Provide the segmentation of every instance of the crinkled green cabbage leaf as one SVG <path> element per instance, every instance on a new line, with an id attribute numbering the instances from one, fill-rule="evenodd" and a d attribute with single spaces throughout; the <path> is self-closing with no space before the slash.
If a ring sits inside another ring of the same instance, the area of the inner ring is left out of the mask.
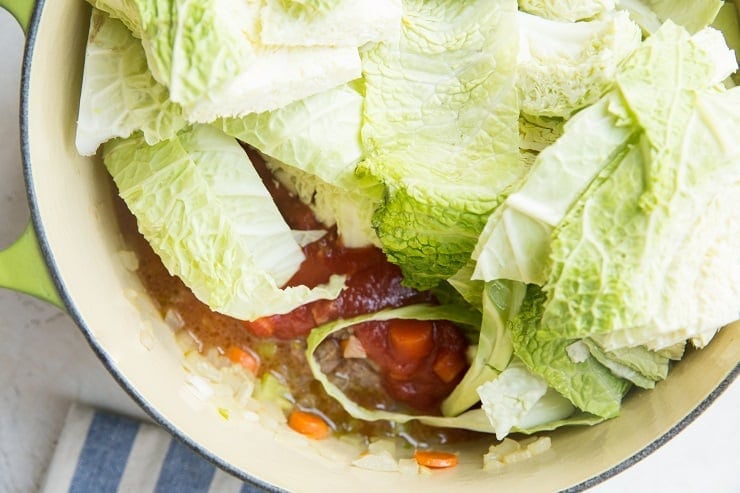
<path id="1" fill-rule="evenodd" d="M 522 113 L 526 114 L 555 117 L 569 117 L 578 110 L 594 103 L 609 90 L 620 63 L 641 43 L 641 29 L 623 12 L 618 12 L 590 21 L 573 23 L 550 20 L 521 12 L 517 16 L 519 24 L 520 47 L 518 53 L 518 76 L 517 85 Z"/>
<path id="2" fill-rule="evenodd" d="M 223 119 L 216 123 L 227 133 L 251 145 L 269 157 L 268 165 L 278 179 L 303 201 L 311 206 L 319 221 L 328 226 L 336 225 L 345 245 L 352 247 L 380 244 L 371 225 L 372 216 L 381 199 L 382 190 L 374 179 L 360 179 L 354 171 L 362 156 L 360 137 L 363 97 L 357 84 L 339 86 L 272 111 L 235 118 Z"/>
<path id="3" fill-rule="evenodd" d="M 170 101 L 167 89 L 155 81 L 148 69 L 145 55 L 140 43 L 121 22 L 93 7 L 86 50 L 76 135 L 76 148 L 81 155 L 93 155 L 103 142 L 116 137 L 127 137 L 137 130 L 141 130 L 147 143 L 152 144 L 174 137 L 187 123 L 179 106 Z"/>
<path id="4" fill-rule="evenodd" d="M 101 9 L 121 18 L 137 37 L 141 38 L 150 71 L 156 80 L 168 88 L 171 100 L 182 106 L 189 121 L 207 123 L 220 117 L 241 116 L 248 113 L 272 110 L 355 79 L 361 75 L 360 61 L 356 46 L 270 46 L 262 44 L 260 39 L 262 2 L 244 2 L 240 0 L 205 0 L 198 2 L 159 0 L 97 0 L 95 4 Z"/>
<path id="5" fill-rule="evenodd" d="M 338 185 L 354 183 L 354 167 L 362 159 L 361 132 L 363 96 L 355 86 L 344 84 L 326 91 L 313 95 L 272 111 L 251 114 L 238 118 L 227 118 L 217 121 L 216 125 L 226 133 L 252 146 L 271 158 L 315 176 L 326 182 Z"/>
<path id="6" fill-rule="evenodd" d="M 634 128 L 619 124 L 619 118 L 610 112 L 610 106 L 620 104 L 615 94 L 610 94 L 577 114 L 565 124 L 563 136 L 539 154 L 520 188 L 507 197 L 506 201 L 490 216 L 472 255 L 476 262 L 473 278 L 487 280 L 508 279 L 541 285 L 546 281 L 551 233 L 572 205 L 600 172 L 617 164 L 631 138 L 637 132 Z"/>
<path id="7" fill-rule="evenodd" d="M 139 0 L 87 0 L 93 7 L 106 13 L 112 18 L 116 19 L 123 23 L 136 38 L 141 38 L 141 29 L 143 24 L 140 13 L 140 4 Z"/>
<path id="8" fill-rule="evenodd" d="M 655 33 L 665 21 L 670 20 L 684 27 L 690 32 L 695 33 L 710 25 L 717 15 L 723 3 L 721 0 L 617 0 L 618 7 L 628 11 L 637 23 L 648 33 Z"/>
<path id="9" fill-rule="evenodd" d="M 546 299 L 544 294 L 536 285 L 529 285 L 520 310 L 510 323 L 514 353 L 527 367 L 531 372 L 542 377 L 550 386 L 569 400 L 579 409 L 606 419 L 618 416 L 622 398 L 631 385 L 629 381 L 616 376 L 589 354 L 581 362 L 574 362 L 569 355 L 567 348 L 577 340 L 571 339 L 546 339 L 541 336 L 540 328 Z"/>
<path id="10" fill-rule="evenodd" d="M 582 338 L 593 334 L 605 349 L 642 345 L 658 350 L 699 334 L 714 330 L 736 319 L 740 308 L 740 233 L 740 149 L 740 88 L 725 91 L 717 84 L 728 75 L 720 69 L 729 56 L 718 53 L 712 29 L 691 36 L 669 22 L 634 54 L 617 82 L 631 116 L 643 131 L 640 140 L 607 178 L 587 191 L 553 233 L 550 253 L 552 265 L 545 288 L 549 296 L 542 322 L 543 338 Z M 701 46 L 711 46 L 714 51 L 703 50 Z"/>
<path id="11" fill-rule="evenodd" d="M 668 373 L 670 362 L 669 358 L 643 346 L 639 346 L 617 349 L 613 351 L 608 351 L 603 348 L 591 338 L 585 338 L 581 342 L 586 345 L 591 355 L 618 376 L 629 380 L 637 386 L 648 389 L 654 388 L 655 382 L 665 379 Z"/>
<path id="12" fill-rule="evenodd" d="M 720 31 L 708 28 L 692 36 L 680 26 L 668 22 L 626 60 L 617 77 L 618 89 L 636 125 L 641 128 L 650 144 L 650 154 L 646 172 L 646 190 L 640 200 L 641 207 L 649 208 L 657 204 L 667 203 L 680 185 L 676 170 L 680 162 L 688 126 L 692 120 L 691 113 L 695 111 L 696 92 L 709 92 L 737 69 L 737 62 L 732 52 L 728 48 Z"/>
<path id="13" fill-rule="evenodd" d="M 334 0 L 323 8 L 296 8 L 296 2 L 287 2 L 283 0 L 265 0 L 260 15 L 261 24 L 260 39 L 265 45 L 296 46 L 340 46 L 357 47 L 369 42 L 379 42 L 392 40 L 398 37 L 401 25 L 401 0 Z"/>
<path id="14" fill-rule="evenodd" d="M 141 25 L 140 31 L 150 70 L 155 78 L 169 89 L 171 100 L 181 105 L 189 111 L 194 103 L 216 91 L 225 83 L 238 75 L 253 63 L 256 57 L 255 50 L 244 32 L 252 22 L 253 10 L 248 4 L 239 0 L 205 0 L 194 2 L 163 0 L 133 0 L 138 8 Z"/>
<path id="15" fill-rule="evenodd" d="M 216 311 L 241 319 L 252 320 L 262 316 L 287 312 L 312 300 L 337 297 L 344 285 L 342 276 L 333 276 L 329 284 L 310 289 L 304 286 L 279 289 L 294 273 L 304 258 L 303 254 L 241 146 L 236 141 L 211 126 L 195 126 L 170 140 L 148 147 L 139 133 L 125 140 L 113 140 L 104 145 L 103 159 L 117 186 L 121 196 L 137 219 L 139 229 L 171 273 L 180 277 L 199 299 Z"/>
<path id="16" fill-rule="evenodd" d="M 518 0 L 520 10 L 538 16 L 549 19 L 572 22 L 592 18 L 616 8 L 614 0 Z"/>
<path id="17" fill-rule="evenodd" d="M 522 283 L 507 281 L 496 281 L 486 284 L 482 297 L 483 312 L 479 338 L 470 366 L 460 382 L 442 404 L 442 414 L 449 416 L 454 416 L 468 409 L 479 401 L 477 390 L 482 384 L 496 379 L 508 366 L 513 352 L 513 348 L 508 323 L 517 313 L 526 292 L 526 286 Z"/>
<path id="18" fill-rule="evenodd" d="M 544 379 L 528 370 L 520 360 L 514 358 L 508 366 L 495 378 L 484 383 L 477 388 L 481 406 L 495 430 L 497 439 L 502 440 L 513 429 L 530 428 L 566 419 L 573 415 L 576 410 L 571 402 L 549 387 Z"/>
<path id="19" fill-rule="evenodd" d="M 352 47 L 274 47 L 261 45 L 256 48 L 257 55 L 251 64 L 217 90 L 207 94 L 188 109 L 188 115 L 191 120 L 201 122 L 210 122 L 220 117 L 244 116 L 250 113 L 259 113 L 273 110 L 356 79 L 361 76 L 360 59 L 357 49 Z"/>
<path id="20" fill-rule="evenodd" d="M 483 1 L 464 2 L 405 0 L 402 35 L 397 43 L 381 43 L 362 52 L 363 71 L 367 86 L 362 135 L 367 157 L 360 165 L 360 170 L 375 177 L 386 186 L 386 196 L 374 219 L 374 225 L 388 258 L 400 266 L 409 285 L 420 288 L 430 288 L 453 274 L 466 263 L 487 217 L 522 174 L 517 144 L 519 109 L 514 85 L 517 47 L 516 3 L 512 0 L 492 3 Z"/>

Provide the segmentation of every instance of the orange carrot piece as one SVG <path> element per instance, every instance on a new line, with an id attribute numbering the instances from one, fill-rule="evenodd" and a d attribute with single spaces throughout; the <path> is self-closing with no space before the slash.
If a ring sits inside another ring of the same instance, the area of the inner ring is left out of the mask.
<path id="1" fill-rule="evenodd" d="M 260 364 L 259 360 L 257 356 L 246 350 L 234 345 L 230 345 L 225 352 L 226 355 L 232 362 L 240 364 L 256 375 L 258 372 Z"/>
<path id="2" fill-rule="evenodd" d="M 456 466 L 458 462 L 458 456 L 452 453 L 430 450 L 416 450 L 414 454 L 414 458 L 419 465 L 425 466 L 431 468 L 447 468 Z"/>
<path id="3" fill-rule="evenodd" d="M 329 426 L 320 416 L 294 408 L 291 412 L 288 418 L 288 425 L 294 430 L 312 439 L 322 439 L 328 437 L 331 431 Z"/>
<path id="4" fill-rule="evenodd" d="M 448 383 L 453 381 L 465 368 L 467 364 L 466 360 L 460 355 L 454 352 L 444 351 L 439 354 L 433 365 L 433 370 L 435 373 L 443 382 Z"/>
<path id="5" fill-rule="evenodd" d="M 432 325 L 429 321 L 409 320 L 394 320 L 390 322 L 388 334 L 390 345 L 393 351 L 398 357 L 408 361 L 420 360 L 429 354 L 434 348 Z"/>

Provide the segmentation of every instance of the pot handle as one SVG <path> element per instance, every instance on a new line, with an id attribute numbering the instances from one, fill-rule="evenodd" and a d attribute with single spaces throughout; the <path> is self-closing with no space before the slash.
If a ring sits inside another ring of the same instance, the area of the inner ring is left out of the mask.
<path id="1" fill-rule="evenodd" d="M 18 240 L 5 250 L 0 251 L 0 287 L 7 288 L 34 296 L 62 308 L 64 307 L 47 268 L 34 230 L 30 222 Z M 35 0 L 0 0 L 0 7 L 8 11 L 18 22 L 26 34 L 35 5 Z"/>
<path id="2" fill-rule="evenodd" d="M 31 295 L 55 305 L 61 308 L 65 307 L 60 298 L 53 281 L 49 273 L 39 246 L 34 229 L 29 222 L 20 237 L 8 248 L 0 252 L 0 286 Z"/>
<path id="3" fill-rule="evenodd" d="M 18 22 L 25 33 L 26 33 L 35 7 L 35 0 L 0 0 L 0 7 L 8 11 Z"/>

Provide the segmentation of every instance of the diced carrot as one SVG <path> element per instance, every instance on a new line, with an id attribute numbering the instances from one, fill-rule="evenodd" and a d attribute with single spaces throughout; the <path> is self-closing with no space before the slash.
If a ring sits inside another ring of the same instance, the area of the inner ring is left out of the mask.
<path id="1" fill-rule="evenodd" d="M 448 383 L 454 380 L 466 367 L 467 363 L 463 356 L 457 353 L 448 351 L 441 351 L 438 355 L 433 367 L 435 373 L 443 382 Z"/>
<path id="2" fill-rule="evenodd" d="M 320 416 L 294 408 L 291 412 L 288 418 L 288 425 L 294 430 L 312 439 L 322 439 L 327 437 L 331 432 L 330 427 Z"/>
<path id="3" fill-rule="evenodd" d="M 393 352 L 398 358 L 408 361 L 420 360 L 429 354 L 433 350 L 434 346 L 432 327 L 432 323 L 428 321 L 412 320 L 392 320 L 389 324 L 388 336 L 390 345 Z"/>
<path id="4" fill-rule="evenodd" d="M 447 468 L 456 466 L 458 462 L 458 457 L 456 454 L 445 452 L 429 450 L 415 450 L 414 457 L 416 461 L 419 465 L 431 468 Z"/>
<path id="5" fill-rule="evenodd" d="M 251 372 L 256 375 L 258 372 L 260 364 L 258 357 L 251 352 L 234 345 L 230 345 L 225 352 L 226 355 L 232 362 L 240 364 Z"/>

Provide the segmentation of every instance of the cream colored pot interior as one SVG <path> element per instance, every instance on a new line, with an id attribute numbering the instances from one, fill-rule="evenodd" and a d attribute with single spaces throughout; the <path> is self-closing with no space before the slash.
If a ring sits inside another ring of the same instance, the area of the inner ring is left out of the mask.
<path id="1" fill-rule="evenodd" d="M 47 1 L 31 35 L 33 53 L 27 88 L 27 124 L 31 195 L 35 198 L 36 223 L 71 312 L 114 373 L 155 417 L 205 453 L 234 471 L 253 476 L 259 481 L 292 491 L 467 491 L 546 491 L 586 487 L 583 483 L 630 462 L 630 458 L 671 430 L 707 398 L 733 370 L 740 359 L 739 324 L 724 330 L 707 349 L 689 354 L 653 392 L 633 392 L 625 402 L 622 417 L 592 428 L 573 428 L 552 433 L 552 450 L 527 462 L 513 465 L 500 472 L 481 471 L 483 444 L 472 444 L 461 451 L 461 464 L 457 469 L 416 476 L 371 472 L 348 466 L 356 453 L 324 443 L 320 452 L 307 442 L 244 419 L 224 419 L 213 405 L 193 399 L 171 331 L 154 316 L 133 274 L 124 268 L 118 254 L 123 244 L 112 211 L 111 186 L 99 161 L 78 156 L 73 145 L 85 41 L 88 29 L 89 7 L 81 0 Z"/>

